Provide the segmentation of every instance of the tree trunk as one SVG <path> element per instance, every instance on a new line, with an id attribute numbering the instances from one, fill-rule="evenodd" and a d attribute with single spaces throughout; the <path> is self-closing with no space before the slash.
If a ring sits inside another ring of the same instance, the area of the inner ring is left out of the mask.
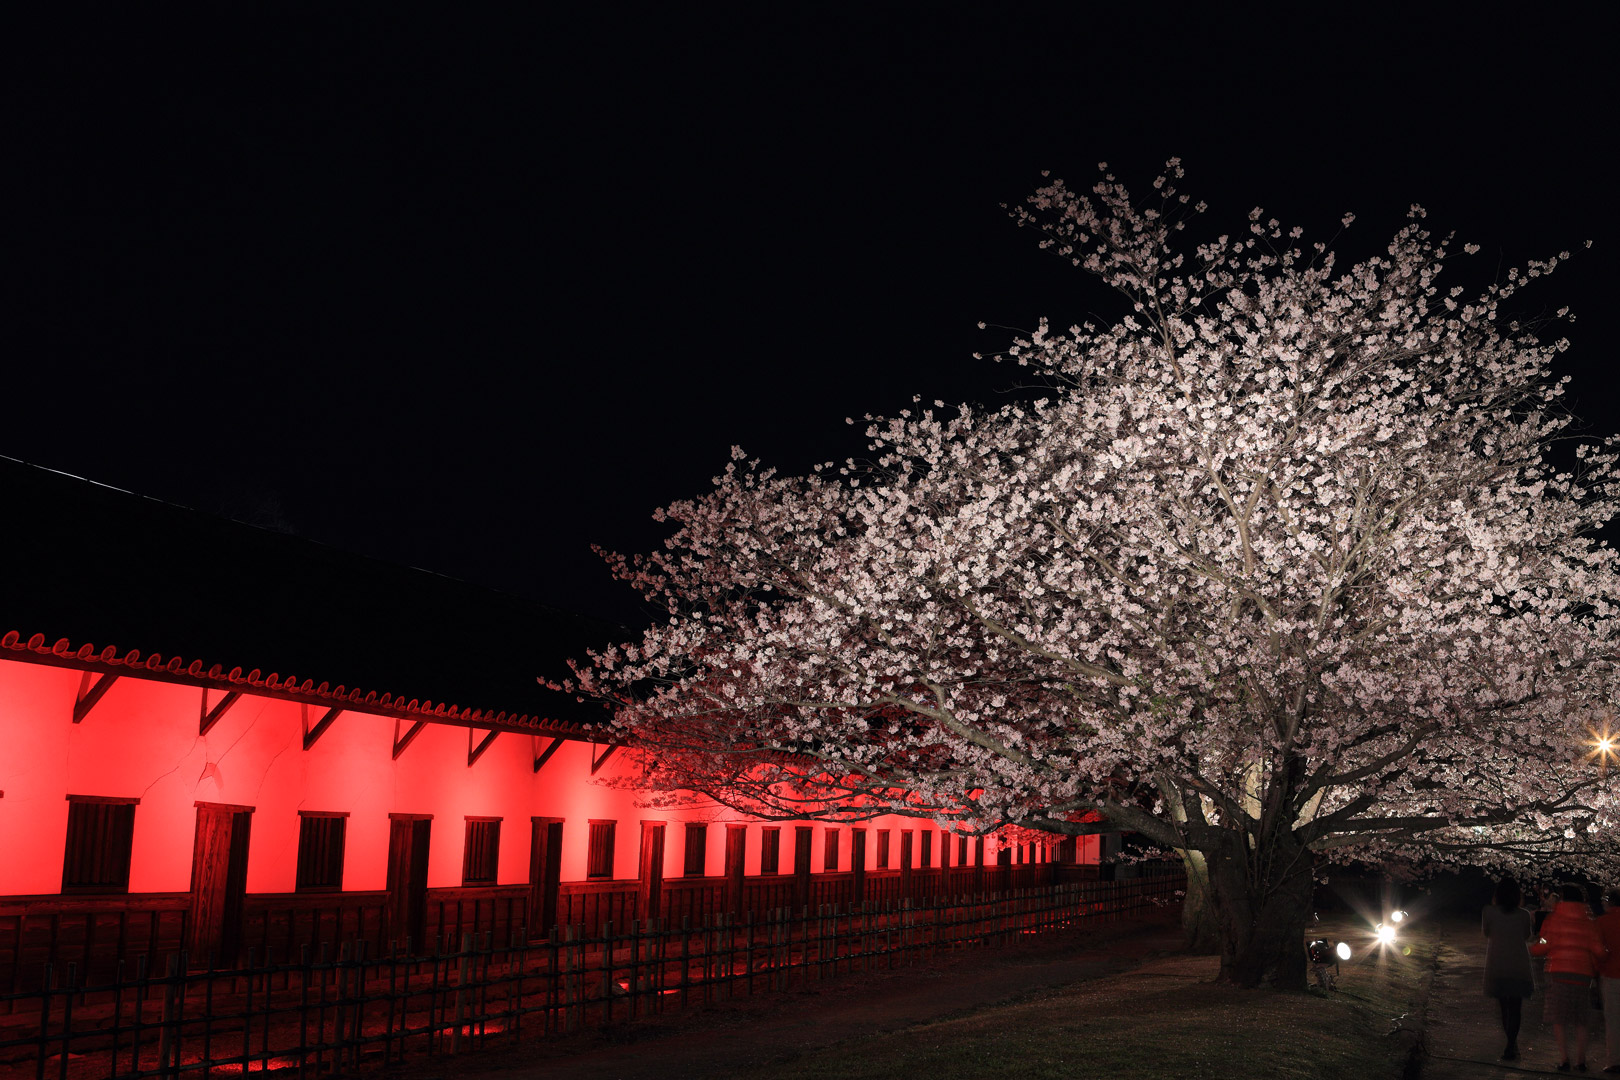
<path id="1" fill-rule="evenodd" d="M 1200 955 L 1211 955 L 1221 952 L 1222 930 L 1211 898 L 1208 863 L 1204 853 L 1190 849 L 1183 849 L 1181 853 L 1187 882 L 1182 908 L 1182 924 L 1185 936 L 1185 947 L 1188 952 Z"/>
<path id="2" fill-rule="evenodd" d="M 1237 835 L 1215 852 L 1209 853 L 1209 899 L 1221 936 L 1221 981 L 1249 988 L 1267 984 L 1281 989 L 1304 990 L 1306 983 L 1305 937 L 1311 909 L 1313 865 L 1312 854 L 1289 842 L 1279 842 L 1251 851 L 1246 849 L 1246 837 Z"/>

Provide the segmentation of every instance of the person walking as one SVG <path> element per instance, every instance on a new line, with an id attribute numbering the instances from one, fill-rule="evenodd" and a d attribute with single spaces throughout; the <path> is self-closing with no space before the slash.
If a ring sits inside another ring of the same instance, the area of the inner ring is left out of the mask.
<path id="1" fill-rule="evenodd" d="M 1487 940 L 1484 973 L 1484 993 L 1498 1000 L 1502 1024 L 1507 1040 L 1501 1059 L 1512 1061 L 1519 1057 L 1517 1039 L 1521 1026 L 1523 1001 L 1533 995 L 1534 987 L 1528 943 L 1536 939 L 1532 913 L 1521 906 L 1523 897 L 1519 884 L 1513 878 L 1503 878 L 1496 886 L 1492 903 L 1482 912 L 1482 929 Z"/>
<path id="2" fill-rule="evenodd" d="M 1574 1028 L 1576 1048 L 1576 1070 L 1586 1072 L 1586 1050 L 1589 1034 L 1590 997 L 1593 977 L 1608 955 L 1596 923 L 1590 916 L 1583 888 L 1577 884 L 1565 884 L 1562 889 L 1562 899 L 1542 925 L 1540 941 L 1529 950 L 1534 954 L 1546 956 L 1547 991 L 1544 1021 L 1553 1025 L 1562 1060 L 1556 1069 L 1564 1073 L 1571 1069 L 1568 1041 L 1569 1028 Z"/>
<path id="3" fill-rule="evenodd" d="M 1542 925 L 1557 905 L 1558 901 L 1558 889 L 1553 886 L 1543 884 L 1537 886 L 1534 891 L 1536 906 L 1534 913 L 1534 922 L 1536 934 L 1540 936 Z"/>
<path id="4" fill-rule="evenodd" d="M 1620 1074 L 1620 887 L 1611 886 L 1606 892 L 1607 909 L 1598 921 L 1598 929 L 1609 954 L 1599 969 L 1602 1010 L 1605 1027 L 1608 1064 L 1603 1072 L 1611 1074 Z"/>

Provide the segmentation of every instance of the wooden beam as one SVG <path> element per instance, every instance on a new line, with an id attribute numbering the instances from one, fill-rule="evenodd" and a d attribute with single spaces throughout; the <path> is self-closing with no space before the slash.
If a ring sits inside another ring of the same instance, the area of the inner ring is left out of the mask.
<path id="1" fill-rule="evenodd" d="M 202 718 L 199 727 L 199 736 L 206 735 L 215 726 L 242 695 L 241 691 L 228 691 L 220 702 Z M 204 703 L 206 704 L 207 691 L 204 689 Z"/>
<path id="2" fill-rule="evenodd" d="M 309 750 L 344 710 L 342 706 L 330 708 L 323 717 L 312 727 L 306 727 L 303 740 L 303 750 Z M 307 725 L 307 712 L 304 718 Z"/>
<path id="3" fill-rule="evenodd" d="M 120 676 L 109 673 L 102 675 L 94 684 L 90 685 L 91 673 L 86 671 L 81 680 L 80 690 L 73 711 L 73 723 L 77 724 L 82 722 Z"/>
<path id="4" fill-rule="evenodd" d="M 533 772 L 538 773 L 563 744 L 564 740 L 560 738 L 551 738 L 549 743 L 543 751 L 538 750 L 539 741 L 541 737 L 535 735 L 534 742 L 537 751 L 533 766 Z"/>
<path id="5" fill-rule="evenodd" d="M 500 733 L 499 731 L 489 731 L 485 737 L 473 748 L 473 729 L 468 728 L 468 742 L 469 748 L 467 766 L 472 767 L 488 748 Z"/>
<path id="6" fill-rule="evenodd" d="M 622 748 L 623 743 L 615 743 L 608 746 L 600 756 L 595 756 L 592 763 L 591 774 L 595 775 L 599 770 L 613 755 L 617 751 Z"/>
<path id="7" fill-rule="evenodd" d="M 423 731 L 428 724 L 428 720 L 422 719 L 416 720 L 412 726 L 401 739 L 399 734 L 400 720 L 396 717 L 392 756 L 393 760 L 397 760 L 414 739 Z"/>

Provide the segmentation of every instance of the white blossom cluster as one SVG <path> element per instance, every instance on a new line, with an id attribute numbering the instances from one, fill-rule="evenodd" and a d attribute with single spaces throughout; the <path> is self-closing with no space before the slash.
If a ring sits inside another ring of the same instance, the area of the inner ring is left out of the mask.
<path id="1" fill-rule="evenodd" d="M 1114 324 L 1036 329 L 999 357 L 1030 369 L 1044 390 L 998 408 L 928 406 L 866 421 L 872 457 L 786 478 L 737 452 L 710 492 L 662 511 L 678 528 L 663 552 L 612 563 L 669 617 L 638 640 L 580 662 L 571 690 L 616 702 L 615 724 L 652 748 L 645 782 L 776 815 L 908 812 L 974 831 L 1013 824 L 1078 832 L 1128 828 L 1183 852 L 1277 845 L 1357 857 L 1517 862 L 1591 858 L 1614 847 L 1612 783 L 1585 754 L 1614 697 L 1617 578 L 1614 552 L 1593 536 L 1616 510 L 1615 441 L 1584 441 L 1561 472 L 1549 451 L 1572 431 L 1552 361 L 1565 346 L 1508 320 L 1508 300 L 1569 256 L 1530 264 L 1469 295 L 1443 273 L 1462 252 L 1430 232 L 1418 206 L 1381 255 L 1341 269 L 1331 248 L 1254 211 L 1244 232 L 1186 244 L 1183 228 L 1206 208 L 1176 191 L 1183 171 L 1174 160 L 1139 202 L 1109 172 L 1085 195 L 1053 181 L 1013 212 L 1047 247 L 1118 291 L 1129 310 Z"/>

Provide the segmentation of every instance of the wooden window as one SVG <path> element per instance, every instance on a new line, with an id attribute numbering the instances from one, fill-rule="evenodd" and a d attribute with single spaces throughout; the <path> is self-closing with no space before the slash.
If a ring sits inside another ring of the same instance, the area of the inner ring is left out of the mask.
<path id="1" fill-rule="evenodd" d="M 587 877 L 596 879 L 613 878 L 614 842 L 616 822 L 604 820 L 589 820 L 587 864 Z"/>
<path id="2" fill-rule="evenodd" d="M 968 849 L 968 838 L 965 834 L 958 837 L 957 856 L 957 864 L 960 868 L 967 866 L 969 862 Z"/>
<path id="3" fill-rule="evenodd" d="M 824 872 L 838 872 L 840 859 L 840 840 L 841 830 L 837 828 L 827 828 L 825 832 L 824 853 Z"/>
<path id="4" fill-rule="evenodd" d="M 62 892 L 98 892 L 123 893 L 128 891 L 134 815 L 139 799 L 68 795 L 69 809 Z"/>
<path id="5" fill-rule="evenodd" d="M 933 834 L 931 830 L 922 830 L 920 836 L 920 855 L 919 866 L 924 870 L 932 867 L 932 844 Z"/>
<path id="6" fill-rule="evenodd" d="M 300 827 L 295 885 L 297 891 L 341 891 L 344 860 L 347 813 L 300 811 Z"/>
<path id="7" fill-rule="evenodd" d="M 890 841 L 890 829 L 878 830 L 877 839 L 876 868 L 881 869 L 887 869 L 889 865 Z"/>
<path id="8" fill-rule="evenodd" d="M 705 872 L 707 836 L 707 825 L 702 823 L 688 823 L 685 828 L 684 876 L 703 876 Z"/>
<path id="9" fill-rule="evenodd" d="M 501 817 L 466 817 L 466 824 L 462 881 L 463 886 L 480 885 L 494 885 L 497 880 L 499 840 Z"/>
<path id="10" fill-rule="evenodd" d="M 776 827 L 762 828 L 761 847 L 761 874 L 777 874 L 779 870 L 780 842 L 780 828 Z"/>

